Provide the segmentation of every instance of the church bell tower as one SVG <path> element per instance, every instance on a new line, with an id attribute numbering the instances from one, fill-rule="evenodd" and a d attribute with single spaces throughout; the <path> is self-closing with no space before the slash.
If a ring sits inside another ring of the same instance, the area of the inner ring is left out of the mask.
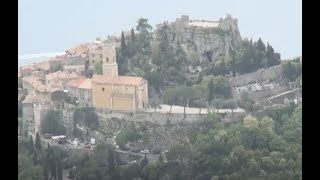
<path id="1" fill-rule="evenodd" d="M 116 49 L 114 45 L 103 45 L 102 50 L 103 48 L 103 56 L 102 54 L 103 60 L 103 75 L 110 76 L 118 76 L 118 65 L 116 61 Z"/>

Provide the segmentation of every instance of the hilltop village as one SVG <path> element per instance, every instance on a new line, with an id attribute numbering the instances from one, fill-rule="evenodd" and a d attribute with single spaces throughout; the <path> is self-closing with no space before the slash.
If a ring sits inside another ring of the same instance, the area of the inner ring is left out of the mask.
<path id="1" fill-rule="evenodd" d="M 289 60 L 281 60 L 281 55 L 275 51 L 269 43 L 265 44 L 261 39 L 254 41 L 241 37 L 238 27 L 238 20 L 229 15 L 216 21 L 210 20 L 194 20 L 183 14 L 173 22 L 163 21 L 153 30 L 147 19 L 142 18 L 137 21 L 137 26 L 127 31 L 122 31 L 121 35 L 102 38 L 67 49 L 64 55 L 54 57 L 44 62 L 18 67 L 18 97 L 19 125 L 18 136 L 41 136 L 43 145 L 56 145 L 63 144 L 62 148 L 70 150 L 94 150 L 100 144 L 110 144 L 121 157 L 116 160 L 117 165 L 130 165 L 147 159 L 151 162 L 161 161 L 183 169 L 184 163 L 195 162 L 200 167 L 204 166 L 198 152 L 213 157 L 206 150 L 212 148 L 216 153 L 214 157 L 226 157 L 207 163 L 215 170 L 215 163 L 225 163 L 221 166 L 229 167 L 227 162 L 235 161 L 233 156 L 240 156 L 242 149 L 247 148 L 269 158 L 269 152 L 265 149 L 270 147 L 270 157 L 286 148 L 285 143 L 298 147 L 294 150 L 299 155 L 301 125 L 302 79 L 302 56 Z M 215 175 L 222 177 L 249 177 L 259 174 L 266 177 L 265 170 L 274 175 L 272 170 L 265 168 L 261 171 L 251 169 L 251 162 L 260 163 L 265 160 L 251 158 L 249 171 L 255 172 L 240 174 L 243 170 L 235 170 L 238 174 L 227 174 L 232 167 L 203 176 L 209 179 Z M 184 169 L 182 177 L 191 177 L 190 172 Z M 204 169 L 194 174 L 194 176 L 207 173 Z M 295 140 L 287 136 L 289 132 L 295 135 Z M 225 154 L 221 153 L 218 148 L 224 148 Z M 298 163 L 300 156 L 291 161 Z M 261 144 L 263 151 L 258 149 Z M 276 172 L 280 177 L 282 172 Z"/>

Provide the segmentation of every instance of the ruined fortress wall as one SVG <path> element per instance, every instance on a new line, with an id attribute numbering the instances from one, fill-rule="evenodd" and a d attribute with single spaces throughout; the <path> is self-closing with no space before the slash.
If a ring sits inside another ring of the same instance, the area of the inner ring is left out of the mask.
<path id="1" fill-rule="evenodd" d="M 265 69 L 261 69 L 255 72 L 242 75 L 235 77 L 229 79 L 229 82 L 232 87 L 237 87 L 246 85 L 256 81 L 264 81 L 270 79 L 275 79 L 281 77 L 282 72 L 281 67 L 280 65 L 272 67 Z"/>
<path id="2" fill-rule="evenodd" d="M 237 24 L 238 20 L 233 18 L 230 16 L 225 17 L 227 18 L 222 18 L 218 21 L 198 20 L 189 20 L 189 16 L 182 16 L 181 18 L 177 18 L 175 22 L 169 24 L 170 41 L 174 44 L 180 43 L 184 49 L 188 56 L 195 53 L 200 61 L 204 60 L 215 61 L 219 56 L 224 55 L 228 56 L 229 52 L 229 48 L 232 50 L 240 45 L 241 36 Z M 154 37 L 153 39 L 157 40 L 157 33 L 154 33 Z M 209 54 L 210 58 L 207 58 Z"/>
<path id="3" fill-rule="evenodd" d="M 143 124 L 151 126 L 153 125 L 160 126 L 158 125 L 163 126 L 167 124 L 176 125 L 182 123 L 190 123 L 199 121 L 203 119 L 207 115 L 191 114 L 187 114 L 185 118 L 184 119 L 184 114 L 161 113 L 156 113 L 138 112 L 134 114 L 122 114 L 118 113 L 102 114 L 104 115 L 99 114 L 100 120 L 100 124 L 106 131 L 107 129 L 118 130 L 124 128 L 133 123 Z M 229 114 L 223 120 L 224 122 L 233 121 L 230 118 L 231 114 Z M 246 113 L 237 113 L 232 115 L 233 117 L 234 118 L 244 116 L 242 115 Z"/>
<path id="4" fill-rule="evenodd" d="M 173 125 L 182 121 L 188 122 L 192 122 L 196 120 L 199 120 L 202 116 L 203 115 L 193 114 L 188 114 L 185 119 L 183 114 L 161 113 L 154 112 L 156 113 L 154 113 L 138 112 L 134 114 L 128 113 L 129 114 L 112 113 L 108 114 L 104 114 L 102 119 L 110 120 L 111 119 L 116 119 L 120 122 L 121 120 L 124 124 L 125 120 L 127 122 L 145 122 L 145 121 L 160 125 L 165 125 L 169 120 Z M 115 127 L 115 128 L 119 128 L 123 126 L 124 125 L 119 125 L 119 127 Z"/>
<path id="5" fill-rule="evenodd" d="M 255 101 L 259 101 L 258 102 L 266 99 L 276 95 L 284 92 L 288 90 L 288 88 L 284 86 L 278 86 L 273 89 L 268 90 L 264 91 L 256 92 L 252 92 L 248 93 L 248 96 Z"/>

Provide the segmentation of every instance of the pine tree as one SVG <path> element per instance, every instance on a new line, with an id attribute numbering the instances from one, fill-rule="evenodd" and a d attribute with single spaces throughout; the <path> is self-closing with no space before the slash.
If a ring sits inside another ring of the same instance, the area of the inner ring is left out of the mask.
<path id="1" fill-rule="evenodd" d="M 58 160 L 57 165 L 57 179 L 59 180 L 63 180 L 63 172 L 62 167 L 61 160 Z"/>
<path id="2" fill-rule="evenodd" d="M 110 172 L 113 172 L 115 169 L 114 155 L 114 151 L 110 148 L 108 148 L 108 155 L 109 153 L 108 159 L 108 163 Z"/>
<path id="3" fill-rule="evenodd" d="M 32 136 L 30 134 L 29 148 L 29 149 L 31 153 L 31 155 L 34 151 L 34 144 Z"/>
<path id="4" fill-rule="evenodd" d="M 164 159 L 162 155 L 163 154 L 160 154 L 158 160 L 160 163 L 164 163 Z"/>
<path id="5" fill-rule="evenodd" d="M 124 33 L 122 30 L 121 37 L 121 49 L 126 49 L 125 38 L 124 37 Z"/>
<path id="6" fill-rule="evenodd" d="M 131 39 L 133 43 L 135 40 L 135 35 L 133 27 L 131 30 Z"/>
<path id="7" fill-rule="evenodd" d="M 142 160 L 140 165 L 142 166 L 140 167 L 143 167 L 147 165 L 148 163 L 148 161 L 146 157 L 146 153 L 143 160 Z"/>
<path id="8" fill-rule="evenodd" d="M 214 96 L 214 87 L 213 80 L 211 79 L 208 84 L 209 93 L 208 96 L 208 100 L 210 104 L 212 100 L 213 100 Z"/>
<path id="9" fill-rule="evenodd" d="M 36 133 L 35 146 L 36 150 L 40 152 L 42 148 L 41 147 L 41 141 L 39 133 L 38 132 Z"/>

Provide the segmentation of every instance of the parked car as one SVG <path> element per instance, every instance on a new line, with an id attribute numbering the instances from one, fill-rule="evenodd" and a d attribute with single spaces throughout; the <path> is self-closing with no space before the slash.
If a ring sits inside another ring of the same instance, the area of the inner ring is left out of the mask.
<path id="1" fill-rule="evenodd" d="M 144 154 L 149 154 L 149 150 L 142 150 L 141 153 Z"/>
<path id="2" fill-rule="evenodd" d="M 131 147 L 130 150 L 131 152 L 138 153 L 140 152 L 140 149 L 136 147 Z"/>
<path id="3" fill-rule="evenodd" d="M 135 160 L 128 162 L 128 164 L 134 164 L 138 162 Z"/>
<path id="4" fill-rule="evenodd" d="M 151 152 L 153 154 L 161 154 L 161 148 L 160 147 L 156 147 L 152 149 Z"/>

